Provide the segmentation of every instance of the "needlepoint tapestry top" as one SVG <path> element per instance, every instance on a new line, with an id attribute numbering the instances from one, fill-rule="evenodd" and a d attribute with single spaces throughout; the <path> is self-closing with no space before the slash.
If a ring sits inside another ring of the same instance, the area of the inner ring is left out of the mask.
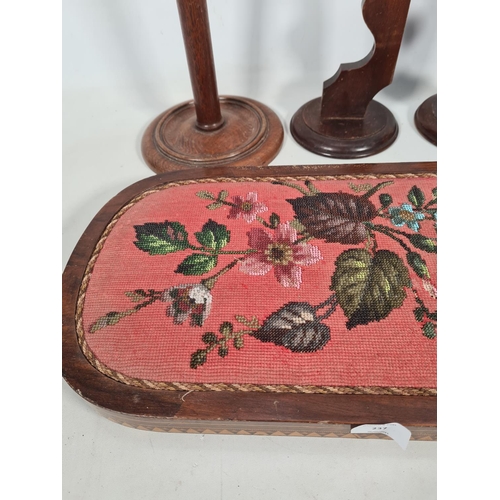
<path id="1" fill-rule="evenodd" d="M 121 382 L 160 389 L 235 390 L 284 390 L 312 392 L 339 391 L 412 394 L 421 391 L 432 395 L 436 385 L 437 288 L 436 277 L 437 237 L 437 181 L 433 174 L 408 175 L 199 180 L 159 186 L 138 196 L 117 213 L 106 229 L 90 260 L 80 292 L 77 320 L 79 341 L 85 355 L 100 371 Z"/>

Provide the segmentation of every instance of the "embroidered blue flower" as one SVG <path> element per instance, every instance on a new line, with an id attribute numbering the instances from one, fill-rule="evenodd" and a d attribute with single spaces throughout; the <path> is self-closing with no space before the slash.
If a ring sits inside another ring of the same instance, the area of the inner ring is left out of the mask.
<path id="1" fill-rule="evenodd" d="M 399 207 L 390 207 L 388 210 L 391 217 L 391 221 L 395 226 L 400 227 L 406 225 L 412 230 L 417 232 L 420 227 L 418 221 L 419 221 L 425 218 L 425 215 L 419 212 L 414 212 L 412 206 L 404 203 Z"/>

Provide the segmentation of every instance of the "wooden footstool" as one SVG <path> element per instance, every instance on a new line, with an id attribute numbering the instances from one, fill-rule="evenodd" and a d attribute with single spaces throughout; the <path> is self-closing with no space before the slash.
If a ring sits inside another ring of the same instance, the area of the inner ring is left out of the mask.
<path id="1" fill-rule="evenodd" d="M 413 439 L 436 439 L 436 250 L 437 200 L 435 163 L 196 169 L 158 175 L 139 182 L 117 195 L 96 215 L 74 250 L 63 275 L 63 375 L 70 386 L 108 418 L 125 425 L 155 431 L 360 437 L 349 433 L 352 425 L 397 422 L 410 428 Z"/>

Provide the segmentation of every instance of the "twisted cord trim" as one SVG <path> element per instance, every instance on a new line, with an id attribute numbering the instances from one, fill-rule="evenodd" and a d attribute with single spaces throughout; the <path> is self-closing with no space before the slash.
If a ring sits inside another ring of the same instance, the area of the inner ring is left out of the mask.
<path id="1" fill-rule="evenodd" d="M 99 361 L 86 342 L 83 324 L 83 312 L 87 288 L 97 259 L 105 244 L 107 238 L 120 218 L 132 207 L 140 201 L 152 194 L 174 187 L 196 184 L 212 184 L 226 182 L 254 182 L 346 180 L 375 179 L 418 178 L 432 178 L 438 175 L 431 173 L 424 173 L 418 174 L 407 173 L 403 174 L 369 174 L 318 176 L 309 176 L 232 178 L 224 177 L 180 181 L 166 183 L 147 190 L 136 196 L 116 213 L 106 227 L 96 245 L 87 265 L 81 284 L 78 296 L 75 319 L 78 343 L 83 353 L 92 366 L 105 375 L 124 384 L 151 389 L 175 391 L 217 391 L 282 393 L 376 395 L 421 396 L 437 396 L 437 389 L 431 388 L 397 387 L 336 386 L 283 385 L 237 384 L 218 383 L 202 384 L 175 382 L 163 382 L 140 379 L 126 376 L 115 370 L 111 369 Z"/>

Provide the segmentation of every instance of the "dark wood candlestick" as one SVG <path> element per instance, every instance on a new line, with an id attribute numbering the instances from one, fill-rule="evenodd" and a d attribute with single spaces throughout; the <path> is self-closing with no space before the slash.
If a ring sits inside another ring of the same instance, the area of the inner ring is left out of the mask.
<path id="1" fill-rule="evenodd" d="M 427 99 L 418 107 L 414 118 L 417 129 L 428 141 L 437 146 L 437 93 Z"/>
<path id="2" fill-rule="evenodd" d="M 258 166 L 267 165 L 278 153 L 283 140 L 283 130 L 280 120 L 273 111 L 266 106 L 251 99 L 232 96 L 218 96 L 206 0 L 177 0 L 178 8 L 193 92 L 194 100 L 177 105 L 158 116 L 147 128 L 142 141 L 142 153 L 147 164 L 157 173 L 201 166 L 240 166 L 251 165 Z"/>
<path id="3" fill-rule="evenodd" d="M 364 58 L 356 63 L 342 64 L 336 74 L 324 83 L 322 97 L 312 100 L 301 107 L 292 118 L 290 129 L 295 140 L 305 148 L 320 155 L 337 158 L 358 158 L 375 154 L 389 147 L 397 139 L 398 127 L 393 115 L 387 108 L 373 99 L 378 92 L 391 83 L 395 69 L 410 3 L 410 0 L 364 0 L 362 8 L 364 21 L 375 37 L 375 43 L 371 52 Z"/>

